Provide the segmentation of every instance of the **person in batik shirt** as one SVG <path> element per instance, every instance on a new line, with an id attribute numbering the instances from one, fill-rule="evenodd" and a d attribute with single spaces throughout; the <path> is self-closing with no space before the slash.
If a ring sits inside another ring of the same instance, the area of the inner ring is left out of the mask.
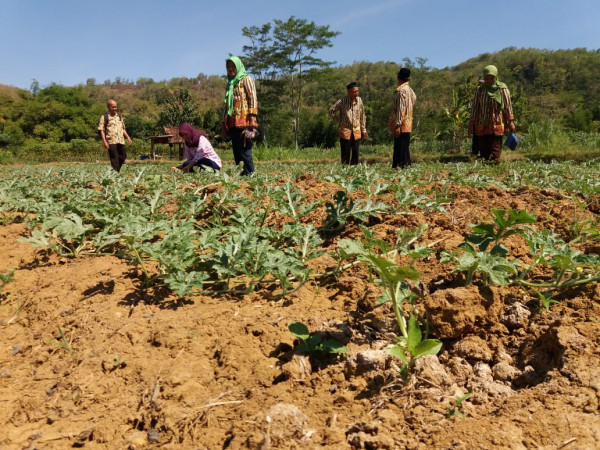
<path id="1" fill-rule="evenodd" d="M 501 155 L 502 137 L 506 132 L 515 132 L 514 117 L 510 93 L 506 85 L 498 80 L 498 69 L 492 65 L 483 68 L 483 76 L 484 82 L 477 89 L 473 101 L 469 129 L 469 135 L 476 135 L 480 154 L 483 159 L 497 161 Z"/>
<path id="2" fill-rule="evenodd" d="M 252 144 L 256 133 L 251 133 L 258 128 L 257 118 L 258 106 L 255 82 L 247 73 L 243 63 L 238 57 L 232 56 L 226 60 L 226 67 L 228 82 L 226 87 L 225 104 L 225 110 L 223 118 L 221 137 L 225 139 L 229 136 L 232 142 L 235 164 L 243 163 L 242 175 L 251 175 L 255 170 L 252 155 Z"/>
<path id="3" fill-rule="evenodd" d="M 108 112 L 102 115 L 99 121 L 98 129 L 104 145 L 108 152 L 112 168 L 119 173 L 121 168 L 125 163 L 127 156 L 125 146 L 125 137 L 131 146 L 132 141 L 127 132 L 121 115 L 117 112 L 118 106 L 116 100 L 110 99 L 107 103 L 107 108 Z"/>
<path id="4" fill-rule="evenodd" d="M 416 95 L 409 85 L 411 71 L 407 68 L 401 68 L 397 75 L 397 81 L 398 85 L 394 92 L 394 98 L 392 108 L 392 116 L 389 125 L 389 130 L 394 134 L 394 146 L 392 164 L 392 168 L 403 168 L 411 164 L 410 151 L 410 138 L 412 130 L 413 116 L 413 111 L 416 100 Z"/>
<path id="5" fill-rule="evenodd" d="M 347 90 L 348 96 L 337 101 L 329 110 L 329 115 L 338 125 L 338 135 L 340 139 L 341 157 L 341 163 L 344 165 L 358 165 L 360 139 L 369 137 L 366 130 L 366 119 L 362 100 L 359 96 L 359 90 L 357 82 L 353 82 L 347 85 Z"/>

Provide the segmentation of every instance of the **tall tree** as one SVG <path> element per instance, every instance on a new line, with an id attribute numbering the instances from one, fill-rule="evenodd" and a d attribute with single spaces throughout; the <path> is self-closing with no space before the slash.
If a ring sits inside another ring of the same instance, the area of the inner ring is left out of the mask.
<path id="1" fill-rule="evenodd" d="M 317 51 L 323 48 L 332 46 L 331 40 L 341 33 L 329 30 L 329 26 L 317 26 L 312 20 L 309 24 L 306 19 L 298 19 L 292 16 L 286 21 L 274 20 L 275 26 L 273 32 L 274 45 L 272 54 L 274 59 L 274 67 L 287 79 L 290 95 L 290 104 L 294 117 L 294 137 L 295 149 L 298 150 L 298 139 L 300 127 L 300 110 L 302 103 L 302 91 L 304 83 L 303 77 L 304 71 L 312 67 L 323 68 L 333 64 L 316 57 Z"/>
<path id="2" fill-rule="evenodd" d="M 201 118 L 198 111 L 198 105 L 187 89 L 180 89 L 167 97 L 165 105 L 159 114 L 159 126 L 178 126 L 184 123 L 189 123 L 193 125 L 200 125 Z"/>
<path id="3" fill-rule="evenodd" d="M 289 101 L 293 116 L 295 149 L 298 149 L 298 139 L 300 127 L 300 111 L 302 104 L 302 91 L 304 84 L 303 74 L 310 68 L 322 68 L 333 64 L 316 57 L 316 53 L 323 48 L 332 46 L 331 40 L 341 33 L 329 30 L 329 26 L 319 26 L 312 22 L 292 16 L 286 21 L 275 19 L 271 34 L 271 24 L 266 24 L 261 27 L 251 27 L 243 29 L 244 36 L 251 40 L 252 45 L 244 47 L 247 56 L 256 69 L 261 71 L 256 74 L 265 74 L 265 78 L 280 78 L 285 81 L 288 89 Z"/>

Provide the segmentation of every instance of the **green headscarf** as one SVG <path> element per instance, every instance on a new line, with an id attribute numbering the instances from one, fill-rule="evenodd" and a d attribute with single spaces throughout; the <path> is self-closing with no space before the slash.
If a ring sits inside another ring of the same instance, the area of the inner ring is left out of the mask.
<path id="1" fill-rule="evenodd" d="M 244 65 L 240 59 L 236 56 L 232 56 L 225 61 L 232 61 L 236 68 L 236 73 L 235 77 L 230 77 L 228 74 L 228 82 L 226 88 L 225 100 L 224 101 L 228 106 L 228 115 L 231 116 L 233 111 L 233 95 L 234 87 L 238 84 L 241 79 L 247 75 Z"/>
<path id="2" fill-rule="evenodd" d="M 498 81 L 498 69 L 493 65 L 488 65 L 483 70 L 483 77 L 490 75 L 495 76 L 495 81 L 492 85 L 488 85 L 485 83 L 482 85 L 484 89 L 491 98 L 500 104 L 501 109 L 504 109 L 504 100 L 500 88 L 507 88 L 506 84 Z"/>

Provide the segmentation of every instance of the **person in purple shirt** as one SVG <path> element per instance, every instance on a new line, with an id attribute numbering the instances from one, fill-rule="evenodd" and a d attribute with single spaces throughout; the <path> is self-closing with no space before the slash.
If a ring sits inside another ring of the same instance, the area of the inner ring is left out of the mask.
<path id="1" fill-rule="evenodd" d="M 206 133 L 202 130 L 198 130 L 187 123 L 183 123 L 179 129 L 179 134 L 184 141 L 184 145 L 186 160 L 181 165 L 172 168 L 172 170 L 186 173 L 194 170 L 194 167 L 198 167 L 201 170 L 211 168 L 218 171 L 222 166 L 221 160 L 213 148 Z"/>

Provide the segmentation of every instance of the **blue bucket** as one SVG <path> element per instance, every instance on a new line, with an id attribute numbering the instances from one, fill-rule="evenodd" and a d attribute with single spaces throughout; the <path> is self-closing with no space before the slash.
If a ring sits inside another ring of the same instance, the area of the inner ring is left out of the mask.
<path id="1" fill-rule="evenodd" d="M 519 140 L 515 134 L 511 132 L 511 133 L 508 134 L 504 143 L 505 146 L 514 151 L 516 148 L 519 142 Z"/>

